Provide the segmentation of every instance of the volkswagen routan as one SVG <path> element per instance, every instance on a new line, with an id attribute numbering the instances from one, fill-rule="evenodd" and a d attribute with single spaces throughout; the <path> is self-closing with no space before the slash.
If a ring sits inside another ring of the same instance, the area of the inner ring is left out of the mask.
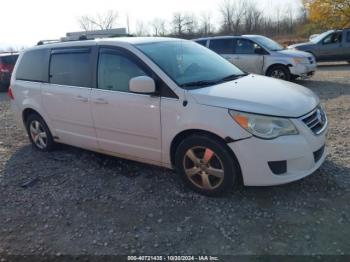
<path id="1" fill-rule="evenodd" d="M 320 167 L 326 158 L 325 144 L 327 128 L 327 118 L 318 98 L 312 91 L 294 83 L 258 75 L 245 73 L 214 52 L 192 41 L 168 38 L 123 38 L 76 41 L 46 44 L 30 48 L 21 53 L 14 70 L 9 91 L 12 109 L 19 125 L 24 127 L 33 146 L 43 152 L 51 151 L 58 142 L 110 155 L 174 169 L 188 186 L 200 193 L 208 195 L 218 195 L 230 191 L 239 180 L 248 186 L 262 186 L 282 184 L 301 179 L 311 174 Z"/>

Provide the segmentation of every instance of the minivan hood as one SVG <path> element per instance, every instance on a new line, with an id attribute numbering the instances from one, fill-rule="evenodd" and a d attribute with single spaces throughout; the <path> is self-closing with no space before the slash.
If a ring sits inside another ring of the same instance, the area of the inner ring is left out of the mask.
<path id="1" fill-rule="evenodd" d="M 310 90 L 302 86 L 290 82 L 252 74 L 236 80 L 208 87 L 191 90 L 189 92 L 199 104 L 226 108 L 241 111 L 268 115 L 288 117 L 299 117 L 306 114 L 314 109 L 319 104 L 319 98 Z"/>
<path id="2" fill-rule="evenodd" d="M 309 53 L 302 51 L 286 49 L 280 51 L 276 51 L 280 54 L 287 55 L 285 56 L 296 58 L 306 58 L 311 56 L 310 53 Z"/>

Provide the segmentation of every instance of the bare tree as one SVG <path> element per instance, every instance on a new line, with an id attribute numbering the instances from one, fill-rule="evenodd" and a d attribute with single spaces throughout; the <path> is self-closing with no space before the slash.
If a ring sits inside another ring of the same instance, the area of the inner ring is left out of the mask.
<path id="1" fill-rule="evenodd" d="M 80 25 L 81 28 L 86 31 L 94 30 L 98 29 L 103 30 L 108 29 L 112 29 L 116 24 L 118 16 L 117 12 L 112 10 L 108 10 L 106 13 L 102 14 L 99 13 L 94 16 L 88 15 L 82 16 L 78 21 Z"/>
<path id="2" fill-rule="evenodd" d="M 137 20 L 135 32 L 136 36 L 145 36 L 149 35 L 148 29 L 146 24 L 143 21 L 139 20 L 138 22 Z"/>
<path id="3" fill-rule="evenodd" d="M 246 33 L 250 33 L 254 32 L 256 33 L 260 32 L 261 22 L 262 18 L 263 20 L 263 15 L 261 10 L 257 8 L 257 5 L 255 1 L 247 1 L 245 6 L 244 17 L 244 28 L 245 28 L 244 32 Z"/>
<path id="4" fill-rule="evenodd" d="M 153 31 L 153 35 L 156 36 L 164 36 L 166 33 L 166 21 L 164 19 L 156 18 L 151 22 L 151 24 Z"/>
<path id="5" fill-rule="evenodd" d="M 206 12 L 201 14 L 200 23 L 200 30 L 199 30 L 201 34 L 206 36 L 211 34 L 213 30 L 212 20 L 212 16 L 210 12 Z"/>
<path id="6" fill-rule="evenodd" d="M 222 18 L 222 31 L 225 33 L 239 33 L 243 17 L 244 17 L 246 9 L 246 2 L 243 0 L 223 0 L 223 1 L 220 7 L 220 11 Z"/>

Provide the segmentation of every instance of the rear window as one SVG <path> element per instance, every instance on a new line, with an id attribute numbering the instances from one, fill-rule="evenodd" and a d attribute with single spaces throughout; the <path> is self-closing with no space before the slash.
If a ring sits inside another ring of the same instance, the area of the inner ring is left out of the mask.
<path id="1" fill-rule="evenodd" d="M 233 54 L 234 52 L 234 40 L 232 39 L 212 39 L 214 40 L 210 40 L 209 48 L 219 54 Z"/>
<path id="2" fill-rule="evenodd" d="M 196 41 L 195 42 L 203 46 L 206 46 L 207 40 L 198 40 Z"/>
<path id="3" fill-rule="evenodd" d="M 48 50 L 44 49 L 45 50 L 34 50 L 25 52 L 22 57 L 18 66 L 16 74 L 16 79 L 21 80 L 39 82 L 47 82 L 48 74 Z"/>
<path id="4" fill-rule="evenodd" d="M 15 65 L 16 61 L 17 61 L 18 55 L 11 55 L 9 56 L 1 56 L 0 59 L 0 63 L 7 65 Z"/>
<path id="5" fill-rule="evenodd" d="M 81 52 L 54 53 L 51 55 L 50 72 L 50 83 L 62 85 L 74 86 L 85 87 L 91 87 L 91 77 L 92 75 L 90 63 L 90 52 L 79 51 Z"/>

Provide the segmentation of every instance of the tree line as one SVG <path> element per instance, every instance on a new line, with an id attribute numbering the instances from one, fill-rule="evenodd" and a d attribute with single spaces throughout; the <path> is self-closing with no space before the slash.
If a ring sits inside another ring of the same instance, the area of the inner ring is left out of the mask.
<path id="1" fill-rule="evenodd" d="M 306 23 L 306 11 L 304 7 L 299 10 L 294 9 L 289 5 L 282 7 L 279 5 L 275 7 L 273 11 L 266 12 L 261 8 L 259 8 L 256 0 L 222 0 L 215 14 L 218 19 L 214 19 L 214 13 L 208 11 L 198 15 L 188 12 L 174 12 L 169 20 L 156 17 L 150 22 L 146 23 L 140 20 L 135 22 L 135 30 L 129 30 L 130 34 L 138 36 L 171 36 L 185 38 L 191 38 L 214 35 L 239 34 L 261 34 L 269 36 L 282 35 L 290 35 L 295 34 L 298 28 L 302 25 Z M 110 29 L 115 27 L 119 21 L 118 13 L 109 9 L 105 14 L 97 14 L 93 16 L 82 16 L 79 20 L 80 27 L 84 30 L 105 29 Z M 127 17 L 127 28 L 130 20 Z"/>
<path id="2" fill-rule="evenodd" d="M 128 30 L 129 34 L 140 36 L 169 36 L 185 38 L 194 38 L 203 36 L 243 34 L 260 34 L 272 37 L 289 35 L 290 36 L 308 36 L 329 29 L 350 27 L 350 0 L 302 0 L 303 5 L 298 9 L 293 8 L 289 5 L 282 7 L 279 5 L 274 6 L 272 10 L 267 11 L 259 7 L 257 0 L 222 0 L 216 11 L 216 17 L 219 18 L 214 20 L 213 12 L 205 12 L 199 15 L 187 12 L 174 12 L 171 19 L 167 20 L 160 18 L 155 18 L 149 23 L 140 20 L 136 21 L 136 25 L 134 30 Z M 83 30 L 108 29 L 115 27 L 119 19 L 117 11 L 110 10 L 103 14 L 97 14 L 93 16 L 82 16 L 79 20 L 79 24 Z M 129 16 L 126 22 L 128 29 L 129 29 Z"/>

